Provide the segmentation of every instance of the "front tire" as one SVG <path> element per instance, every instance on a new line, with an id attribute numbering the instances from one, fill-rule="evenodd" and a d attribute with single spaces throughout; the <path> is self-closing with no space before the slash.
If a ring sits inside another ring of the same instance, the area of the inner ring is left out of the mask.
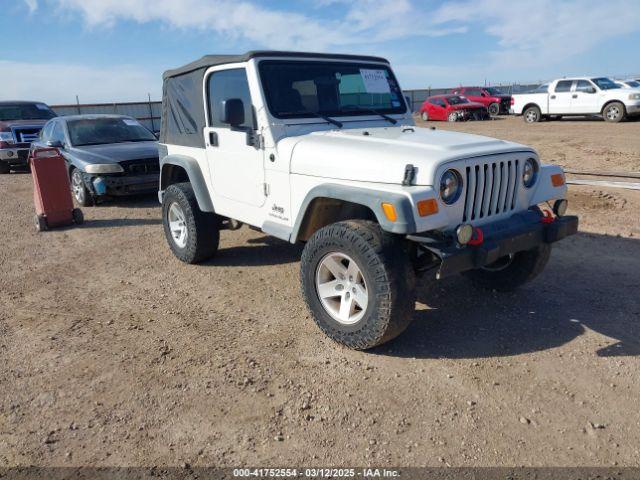
<path id="1" fill-rule="evenodd" d="M 93 196 L 89 190 L 85 186 L 81 171 L 75 167 L 71 173 L 71 188 L 73 196 L 77 204 L 84 207 L 94 205 L 95 201 Z"/>
<path id="2" fill-rule="evenodd" d="M 449 113 L 447 118 L 448 122 L 457 122 L 459 117 L 457 112 L 452 112 L 450 113 Z"/>
<path id="3" fill-rule="evenodd" d="M 519 287 L 532 280 L 542 272 L 548 262 L 551 251 L 551 245 L 544 244 L 531 250 L 515 253 L 514 255 L 501 258 L 492 264 L 480 269 L 472 270 L 464 273 L 471 281 L 474 286 L 486 290 L 494 290 L 504 292 L 514 291 Z"/>
<path id="4" fill-rule="evenodd" d="M 619 102 L 612 102 L 606 106 L 603 110 L 603 118 L 608 122 L 614 123 L 618 123 L 624 120 L 626 116 L 625 106 Z"/>
<path id="5" fill-rule="evenodd" d="M 183 262 L 193 264 L 201 262 L 214 256 L 218 249 L 220 224 L 219 218 L 215 213 L 203 212 L 199 208 L 191 183 L 177 183 L 168 187 L 164 193 L 162 205 L 163 224 L 165 236 L 174 255 Z"/>
<path id="6" fill-rule="evenodd" d="M 429 120 L 429 116 L 427 111 L 423 111 L 422 113 L 421 111 L 421 119 L 425 122 L 427 122 Z"/>
<path id="7" fill-rule="evenodd" d="M 336 342 L 353 349 L 364 350 L 383 344 L 401 334 L 411 322 L 415 306 L 415 276 L 405 245 L 399 237 L 383 232 L 378 224 L 370 221 L 352 220 L 329 225 L 317 231 L 306 244 L 301 258 L 301 280 L 304 299 L 316 323 L 325 334 Z"/>
<path id="8" fill-rule="evenodd" d="M 536 123 L 540 121 L 542 117 L 539 107 L 535 106 L 531 106 L 526 109 L 523 113 L 523 118 L 526 123 Z"/>

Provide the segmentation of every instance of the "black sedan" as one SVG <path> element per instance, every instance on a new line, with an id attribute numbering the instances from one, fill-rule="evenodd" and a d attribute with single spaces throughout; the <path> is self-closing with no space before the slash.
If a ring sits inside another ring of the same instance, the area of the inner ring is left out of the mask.
<path id="1" fill-rule="evenodd" d="M 98 200 L 103 197 L 157 192 L 159 179 L 159 157 L 156 136 L 132 117 L 117 115 L 78 115 L 55 118 L 46 123 L 40 133 L 38 140 L 32 144 L 32 148 L 57 147 L 65 159 L 68 167 L 73 195 L 78 204 L 85 206 L 93 205 Z"/>

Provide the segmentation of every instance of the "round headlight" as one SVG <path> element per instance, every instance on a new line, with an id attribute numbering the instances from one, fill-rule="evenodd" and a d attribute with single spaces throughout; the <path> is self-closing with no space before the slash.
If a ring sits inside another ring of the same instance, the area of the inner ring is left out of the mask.
<path id="1" fill-rule="evenodd" d="M 534 159 L 529 158 L 525 161 L 523 170 L 522 179 L 523 183 L 526 188 L 533 186 L 536 180 L 538 167 Z"/>
<path id="2" fill-rule="evenodd" d="M 458 172 L 452 169 L 445 171 L 440 180 L 440 196 L 444 203 L 450 205 L 456 202 L 460 196 L 462 191 L 462 178 Z"/>

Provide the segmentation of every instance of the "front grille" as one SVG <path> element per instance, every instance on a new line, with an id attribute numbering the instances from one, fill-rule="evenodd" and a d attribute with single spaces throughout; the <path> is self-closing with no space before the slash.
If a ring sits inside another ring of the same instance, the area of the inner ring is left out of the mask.
<path id="1" fill-rule="evenodd" d="M 463 221 L 470 221 L 493 216 L 515 210 L 520 173 L 520 160 L 505 160 L 496 162 L 482 163 L 472 166 L 467 166 L 465 183 L 466 187 Z"/>
<path id="2" fill-rule="evenodd" d="M 19 128 L 13 128 L 13 132 L 16 143 L 30 143 L 34 141 L 38 138 L 39 133 L 41 129 L 40 127 L 27 127 L 23 128 L 17 127 Z"/>
<path id="3" fill-rule="evenodd" d="M 142 175 L 155 173 L 159 173 L 160 170 L 159 165 L 159 158 L 155 157 L 157 158 L 152 158 L 135 160 L 120 162 L 120 164 L 125 172 L 134 175 Z"/>

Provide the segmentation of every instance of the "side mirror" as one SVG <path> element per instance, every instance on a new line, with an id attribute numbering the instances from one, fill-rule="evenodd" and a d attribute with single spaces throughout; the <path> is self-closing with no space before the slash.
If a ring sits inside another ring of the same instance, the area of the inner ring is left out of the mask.
<path id="1" fill-rule="evenodd" d="M 595 87 L 590 87 L 590 90 L 589 88 L 588 93 L 595 94 L 596 92 L 596 91 Z"/>
<path id="2" fill-rule="evenodd" d="M 61 148 L 63 147 L 63 143 L 59 140 L 49 140 L 51 141 L 47 141 L 46 144 L 48 147 L 57 148 Z"/>
<path id="3" fill-rule="evenodd" d="M 230 98 L 232 99 L 223 100 L 221 109 L 222 115 L 221 122 L 228 124 L 232 127 L 237 127 L 241 125 L 245 122 L 244 105 L 242 100 L 238 98 Z"/>

